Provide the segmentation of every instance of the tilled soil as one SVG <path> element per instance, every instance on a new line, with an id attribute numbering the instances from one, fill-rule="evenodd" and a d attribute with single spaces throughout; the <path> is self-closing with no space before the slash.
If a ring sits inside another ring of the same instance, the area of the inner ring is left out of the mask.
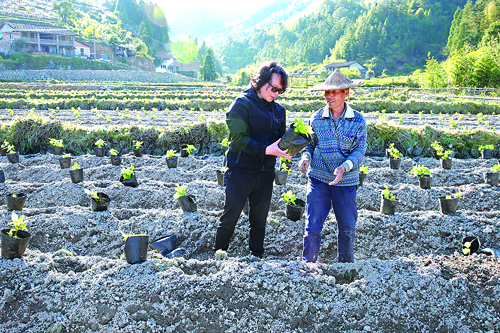
<path id="1" fill-rule="evenodd" d="M 11 212 L 6 211 L 5 198 L 6 193 L 25 193 L 28 197 L 23 212 L 32 238 L 23 259 L 0 259 L 0 332 L 22 331 L 31 332 L 327 332 L 339 331 L 360 332 L 416 331 L 423 332 L 495 332 L 500 330 L 500 258 L 479 254 L 462 256 L 460 243 L 465 236 L 476 236 L 483 247 L 500 248 L 500 188 L 485 184 L 483 175 L 497 160 L 453 160 L 453 170 L 443 170 L 434 158 L 404 159 L 399 170 L 390 170 L 386 158 L 365 158 L 370 171 L 363 185 L 357 189 L 359 216 L 356 230 L 355 264 L 337 264 L 337 228 L 333 211 L 328 217 L 323 232 L 319 264 L 303 263 L 300 259 L 305 218 L 295 222 L 286 218 L 283 193 L 291 189 L 298 198 L 305 199 L 307 179 L 298 172 L 296 158 L 286 185 L 275 185 L 266 232 L 266 255 L 262 261 L 248 255 L 248 217 L 242 213 L 228 252 L 229 260 L 215 261 L 211 247 L 224 203 L 224 189 L 216 183 L 215 171 L 222 165 L 222 158 L 206 155 L 180 158 L 178 168 L 168 170 L 164 157 L 123 155 L 123 166 L 134 165 L 139 182 L 138 188 L 125 187 L 118 181 L 122 166 L 112 166 L 108 157 L 85 155 L 73 157 L 84 169 L 84 183 L 72 184 L 67 169 L 60 170 L 57 156 L 50 154 L 22 155 L 19 164 L 10 164 L 5 157 L 0 157 L 0 168 L 5 171 L 6 182 L 0 185 L 0 205 L 2 230 L 10 220 Z M 151 242 L 165 235 L 176 234 L 178 246 L 190 251 L 190 258 L 166 259 L 150 248 L 146 263 L 131 265 L 124 260 L 121 231 L 147 234 Z M 173 196 L 177 184 L 188 185 L 187 193 L 195 196 L 198 208 L 195 213 L 183 213 Z M 441 215 L 438 197 L 461 191 L 463 195 L 456 215 Z M 399 200 L 395 215 L 380 214 L 380 192 L 386 184 Z M 415 164 L 424 164 L 433 173 L 432 188 L 424 191 L 409 172 Z M 91 212 L 89 198 L 84 189 L 107 193 L 111 199 L 109 211 Z"/>

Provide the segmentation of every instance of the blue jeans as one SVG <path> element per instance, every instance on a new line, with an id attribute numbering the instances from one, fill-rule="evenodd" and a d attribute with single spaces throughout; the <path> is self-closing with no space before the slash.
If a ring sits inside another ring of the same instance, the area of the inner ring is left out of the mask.
<path id="1" fill-rule="evenodd" d="M 331 186 L 309 176 L 307 196 L 306 215 L 306 221 L 303 248 L 303 260 L 310 262 L 317 262 L 321 239 L 321 233 L 325 221 L 332 206 L 334 211 L 338 227 L 338 262 L 354 262 L 353 246 L 355 235 L 355 227 L 357 219 L 357 211 L 356 198 L 357 186 Z"/>

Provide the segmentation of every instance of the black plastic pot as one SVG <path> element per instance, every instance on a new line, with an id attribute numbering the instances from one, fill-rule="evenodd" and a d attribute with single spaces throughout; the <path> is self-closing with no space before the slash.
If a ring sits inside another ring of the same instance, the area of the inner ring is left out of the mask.
<path id="1" fill-rule="evenodd" d="M 390 158 L 391 157 L 390 152 L 389 148 L 388 150 L 387 148 L 385 151 L 386 158 Z"/>
<path id="2" fill-rule="evenodd" d="M 466 249 L 465 245 L 468 241 L 469 242 L 471 243 L 469 249 L 470 250 L 468 254 L 463 254 L 466 255 L 471 255 L 478 252 L 481 245 L 480 241 L 477 237 L 471 236 L 466 236 L 468 237 L 464 237 L 462 241 L 462 250 Z"/>
<path id="3" fill-rule="evenodd" d="M 112 165 L 117 166 L 121 165 L 122 161 L 121 157 L 112 155 L 110 157 L 111 163 Z"/>
<path id="4" fill-rule="evenodd" d="M 446 199 L 446 197 L 439 197 L 441 213 L 447 215 L 456 213 L 458 207 L 458 203 L 459 199 L 457 198 Z"/>
<path id="5" fill-rule="evenodd" d="M 168 253 L 172 252 L 176 247 L 176 234 L 172 235 L 166 236 L 154 241 L 150 246 L 150 247 L 159 252 L 165 257 Z"/>
<path id="6" fill-rule="evenodd" d="M 63 147 L 58 147 L 54 146 L 53 149 L 53 154 L 56 155 L 62 155 L 63 149 Z"/>
<path id="7" fill-rule="evenodd" d="M 287 155 L 292 156 L 296 154 L 313 141 L 311 135 L 296 133 L 294 130 L 293 124 L 291 124 L 281 139 L 278 145 L 280 149 L 284 150 L 288 149 Z"/>
<path id="8" fill-rule="evenodd" d="M 189 251 L 184 248 L 180 247 L 181 248 L 176 248 L 176 249 L 166 255 L 167 258 L 175 258 L 182 257 L 186 259 L 186 260 L 189 259 L 190 255 Z"/>
<path id="9" fill-rule="evenodd" d="M 19 153 L 16 153 L 12 154 L 7 154 L 7 158 L 9 162 L 13 164 L 15 163 L 19 163 Z"/>
<path id="10" fill-rule="evenodd" d="M 81 167 L 80 169 L 74 170 L 69 170 L 70 177 L 72 182 L 74 183 L 78 183 L 83 181 L 83 170 Z"/>
<path id="11" fill-rule="evenodd" d="M 135 172 L 130 179 L 126 180 L 123 177 L 123 175 L 121 175 L 119 180 L 123 185 L 131 187 L 137 187 L 138 185 L 138 183 Z"/>
<path id="12" fill-rule="evenodd" d="M 105 148 L 101 148 L 95 147 L 94 150 L 96 156 L 99 157 L 104 157 L 105 152 Z"/>
<path id="13" fill-rule="evenodd" d="M 491 157 L 491 150 L 489 149 L 485 149 L 481 150 L 481 153 L 482 159 L 490 159 Z"/>
<path id="14" fill-rule="evenodd" d="M 359 186 L 363 186 L 364 181 L 367 175 L 368 174 L 360 172 L 359 175 Z"/>
<path id="15" fill-rule="evenodd" d="M 0 155 L 2 156 L 6 156 L 7 154 L 7 149 L 6 147 L 4 148 L 0 148 Z"/>
<path id="16" fill-rule="evenodd" d="M 488 172 L 484 174 L 485 183 L 490 185 L 493 186 L 498 186 L 499 182 L 499 173 L 497 172 Z"/>
<path id="17" fill-rule="evenodd" d="M 4 171 L 0 169 L 0 183 L 4 183 L 5 181 L 5 176 Z"/>
<path id="18" fill-rule="evenodd" d="M 69 168 L 71 165 L 71 157 L 67 157 L 65 158 L 59 158 L 59 161 L 61 169 Z"/>
<path id="19" fill-rule="evenodd" d="M 441 165 L 443 169 L 451 169 L 452 167 L 452 159 L 450 158 L 446 159 L 441 159 Z"/>
<path id="20" fill-rule="evenodd" d="M 400 167 L 401 162 L 401 158 L 391 158 L 393 157 L 389 158 L 389 163 L 390 169 L 399 169 Z"/>
<path id="21" fill-rule="evenodd" d="M 129 236 L 125 243 L 125 247 L 124 249 L 126 261 L 130 264 L 133 264 L 147 261 L 147 253 L 149 237 L 146 235 L 137 235 L 135 236 Z"/>
<path id="22" fill-rule="evenodd" d="M 288 171 L 282 171 L 274 170 L 275 178 L 274 180 L 276 185 L 284 185 L 287 183 Z"/>
<path id="23" fill-rule="evenodd" d="M 137 157 L 141 157 L 143 154 L 143 149 L 141 148 L 139 149 L 133 149 L 133 154 Z"/>
<path id="24" fill-rule="evenodd" d="M 180 156 L 183 157 L 188 157 L 189 155 L 186 149 L 187 147 L 187 145 L 181 145 Z"/>
<path id="25" fill-rule="evenodd" d="M 420 188 L 423 189 L 429 189 L 431 188 L 432 178 L 431 176 L 424 176 L 422 177 L 418 177 L 419 183 Z"/>
<path id="26" fill-rule="evenodd" d="M 297 199 L 295 200 L 296 206 L 288 205 L 287 203 L 286 208 L 286 215 L 289 220 L 296 221 L 301 219 L 304 212 L 306 203 L 302 200 L 301 199 Z"/>
<path id="27" fill-rule="evenodd" d="M 390 215 L 394 215 L 396 206 L 399 204 L 399 200 L 392 200 L 382 197 L 381 199 L 381 203 L 380 212 L 384 214 Z"/>
<path id="28" fill-rule="evenodd" d="M 184 213 L 185 212 L 196 212 L 197 210 L 197 205 L 195 199 L 196 198 L 192 195 L 188 195 L 186 196 L 182 196 L 177 199 Z"/>
<path id="29" fill-rule="evenodd" d="M 220 170 L 216 170 L 217 182 L 218 185 L 224 185 L 224 175 L 225 173 Z"/>
<path id="30" fill-rule="evenodd" d="M 166 161 L 168 168 L 177 168 L 178 157 L 175 157 L 171 158 L 166 158 Z"/>
<path id="31" fill-rule="evenodd" d="M 23 256 L 29 242 L 31 238 L 31 234 L 25 231 L 19 230 L 16 232 L 17 238 L 12 237 L 8 235 L 10 229 L 2 229 L 1 232 L 1 248 L 2 256 L 7 259 L 11 259 L 20 258 Z"/>
<path id="32" fill-rule="evenodd" d="M 15 211 L 20 211 L 22 210 L 27 198 L 27 196 L 23 193 L 16 194 L 16 197 L 13 197 L 14 194 L 10 193 L 11 194 L 6 194 L 5 200 L 6 202 L 7 210 L 10 211 L 17 210 Z"/>
<path id="33" fill-rule="evenodd" d="M 96 211 L 97 212 L 102 211 L 106 211 L 107 210 L 110 203 L 110 199 L 108 195 L 104 193 L 100 192 L 97 192 L 97 195 L 101 201 L 102 202 L 98 203 L 93 199 L 91 197 L 91 207 L 92 211 Z"/>

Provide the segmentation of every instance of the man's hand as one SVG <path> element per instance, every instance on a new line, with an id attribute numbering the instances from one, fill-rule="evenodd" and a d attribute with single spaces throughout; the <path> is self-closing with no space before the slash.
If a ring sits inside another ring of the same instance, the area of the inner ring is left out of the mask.
<path id="1" fill-rule="evenodd" d="M 306 175 L 309 167 L 310 163 L 309 159 L 305 158 L 302 158 L 299 163 L 298 166 L 300 171 L 305 175 Z"/>
<path id="2" fill-rule="evenodd" d="M 343 173 L 345 172 L 345 168 L 342 166 L 340 166 L 334 170 L 334 175 L 338 176 L 328 185 L 334 185 L 341 181 L 342 179 Z"/>
<path id="3" fill-rule="evenodd" d="M 291 156 L 287 155 L 288 149 L 284 150 L 282 150 L 278 147 L 278 143 L 279 143 L 281 139 L 278 139 L 277 141 L 266 147 L 266 152 L 265 150 L 266 155 L 273 155 L 282 158 L 291 159 Z"/>

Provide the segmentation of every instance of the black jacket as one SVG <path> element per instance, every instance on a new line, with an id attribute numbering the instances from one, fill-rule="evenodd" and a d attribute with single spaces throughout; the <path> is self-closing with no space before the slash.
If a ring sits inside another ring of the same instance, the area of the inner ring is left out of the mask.
<path id="1" fill-rule="evenodd" d="M 266 147 L 282 137 L 286 130 L 285 117 L 285 109 L 274 101 L 270 103 L 263 99 L 259 98 L 256 92 L 253 88 L 249 88 L 234 100 L 226 114 L 226 120 L 229 130 L 229 151 L 227 155 L 227 166 L 230 168 L 250 172 L 273 171 L 276 161 L 275 156 L 265 154 Z"/>

